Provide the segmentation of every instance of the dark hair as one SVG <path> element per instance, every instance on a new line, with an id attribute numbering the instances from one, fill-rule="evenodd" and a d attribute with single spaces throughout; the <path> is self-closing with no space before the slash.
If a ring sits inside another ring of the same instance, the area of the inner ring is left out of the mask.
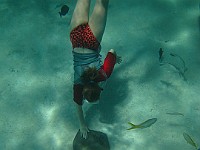
<path id="1" fill-rule="evenodd" d="M 96 81 L 99 76 L 98 70 L 94 67 L 90 67 L 86 70 L 85 70 L 81 76 L 81 79 L 84 85 L 83 90 L 83 94 L 84 98 L 85 98 L 90 102 L 94 102 L 98 100 L 100 96 L 101 90 L 102 90 L 101 87 L 99 87 L 98 83 Z"/>
<path id="2" fill-rule="evenodd" d="M 99 74 L 97 69 L 95 68 L 97 67 L 91 67 L 87 68 L 82 74 L 81 77 L 81 81 L 85 84 L 89 83 L 90 82 L 96 82 L 94 81 L 98 78 Z"/>
<path id="3" fill-rule="evenodd" d="M 97 83 L 93 82 L 91 83 L 87 83 L 89 84 L 84 85 L 83 90 L 83 95 L 86 100 L 87 98 L 87 101 L 92 102 L 94 102 L 98 100 L 100 96 L 101 90 L 102 90 Z"/>

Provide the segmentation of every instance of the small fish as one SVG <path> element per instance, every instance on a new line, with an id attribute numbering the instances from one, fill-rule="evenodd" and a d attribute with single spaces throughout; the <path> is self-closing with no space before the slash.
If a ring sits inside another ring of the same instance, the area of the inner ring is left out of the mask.
<path id="1" fill-rule="evenodd" d="M 177 55 L 178 54 L 170 53 L 170 56 L 176 57 Z"/>
<path id="2" fill-rule="evenodd" d="M 149 119 L 142 123 L 138 125 L 134 125 L 133 123 L 128 122 L 128 124 L 129 124 L 133 127 L 126 129 L 129 130 L 138 128 L 142 128 L 140 129 L 149 127 L 157 121 L 157 118 L 151 118 L 153 119 Z"/>
<path id="3" fill-rule="evenodd" d="M 159 81 L 168 88 L 169 87 L 173 87 L 172 83 L 162 80 Z"/>
<path id="4" fill-rule="evenodd" d="M 193 146 L 198 150 L 197 146 L 193 139 L 186 133 L 183 133 L 183 136 L 184 138 L 187 142 L 188 143 Z"/>
<path id="5" fill-rule="evenodd" d="M 164 50 L 163 52 L 162 48 L 160 48 L 159 53 L 159 62 L 161 63 L 163 58 L 163 54 Z"/>
<path id="6" fill-rule="evenodd" d="M 184 114 L 177 112 L 168 112 L 165 114 L 172 115 L 177 115 L 184 116 Z"/>
<path id="7" fill-rule="evenodd" d="M 60 16 L 60 17 L 64 16 L 68 13 L 69 9 L 70 8 L 66 5 L 64 5 L 61 7 L 61 11 L 59 12 Z"/>

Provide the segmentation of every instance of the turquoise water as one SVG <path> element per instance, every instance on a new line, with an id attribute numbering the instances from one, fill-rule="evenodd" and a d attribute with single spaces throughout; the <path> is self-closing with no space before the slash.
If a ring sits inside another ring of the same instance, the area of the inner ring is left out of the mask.
<path id="1" fill-rule="evenodd" d="M 114 48 L 123 60 L 123 64 L 117 65 L 102 94 L 100 104 L 89 108 L 87 112 L 86 120 L 90 129 L 97 130 L 106 133 L 109 139 L 111 150 L 190 150 L 195 148 L 188 144 L 183 137 L 184 132 L 188 133 L 200 147 L 200 98 L 199 94 L 200 82 L 200 58 L 200 17 L 199 0 L 128 0 L 124 2 L 120 0 L 110 0 L 108 19 L 106 28 L 102 43 L 102 54 L 104 58 L 109 49 Z M 69 24 L 76 2 L 71 0 L 63 1 L 41 1 L 37 0 L 21 1 L 1 0 L 0 9 L 0 88 L 0 150 L 71 150 L 74 137 L 79 127 L 72 96 L 73 74 L 72 50 L 69 38 Z M 151 118 L 157 118 L 157 122 L 151 126 L 144 129 L 126 130 L 129 126 L 128 122 L 139 124 Z M 68 14 L 61 18 L 58 14 L 61 4 L 67 4 L 70 8 Z M 164 51 L 164 65 L 160 66 L 158 52 L 161 47 Z M 184 73 L 183 61 L 176 57 L 172 57 L 170 53 L 175 54 L 183 59 L 187 69 Z"/>

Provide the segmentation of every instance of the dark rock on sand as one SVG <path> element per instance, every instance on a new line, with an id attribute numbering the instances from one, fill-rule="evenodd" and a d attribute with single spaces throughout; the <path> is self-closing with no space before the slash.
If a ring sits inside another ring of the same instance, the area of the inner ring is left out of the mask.
<path id="1" fill-rule="evenodd" d="M 84 139 L 81 135 L 80 130 L 79 130 L 76 135 L 73 141 L 73 150 L 110 150 L 110 147 L 108 139 L 106 134 L 98 131 L 90 130 L 90 132 L 88 132 L 88 136 L 87 139 Z"/>

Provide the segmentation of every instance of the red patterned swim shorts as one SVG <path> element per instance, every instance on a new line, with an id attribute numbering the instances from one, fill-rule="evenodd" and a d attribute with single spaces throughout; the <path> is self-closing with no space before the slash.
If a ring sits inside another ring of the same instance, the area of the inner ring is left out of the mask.
<path id="1" fill-rule="evenodd" d="M 93 50 L 98 50 L 100 45 L 99 41 L 96 38 L 92 32 L 88 24 L 89 23 L 84 23 L 86 24 L 82 24 L 76 27 L 72 30 L 70 34 L 70 38 L 73 48 L 85 48 Z"/>

